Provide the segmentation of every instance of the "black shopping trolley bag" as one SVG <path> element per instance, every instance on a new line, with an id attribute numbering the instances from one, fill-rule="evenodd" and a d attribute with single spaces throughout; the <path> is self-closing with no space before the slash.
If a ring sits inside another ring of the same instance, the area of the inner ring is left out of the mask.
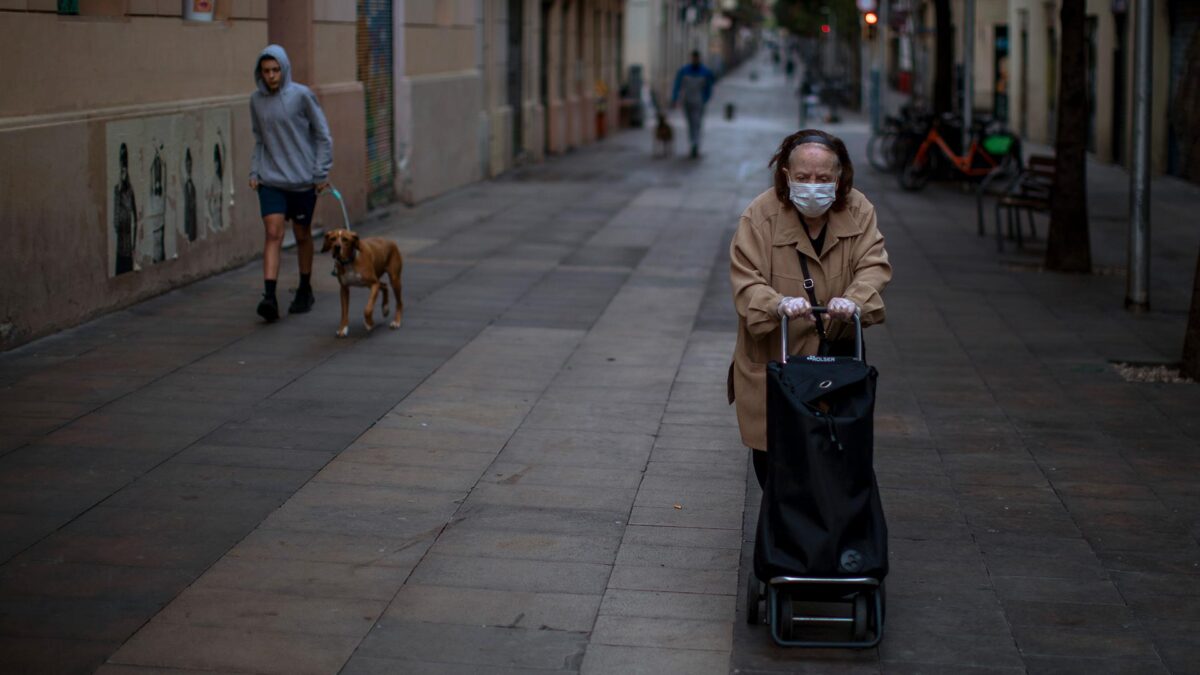
<path id="1" fill-rule="evenodd" d="M 887 530 L 873 467 L 873 418 L 877 370 L 860 359 L 837 357 L 792 357 L 784 363 L 774 362 L 767 365 L 767 406 L 768 468 L 757 529 L 754 570 L 759 580 L 768 581 L 777 577 L 871 577 L 882 580 L 887 571 Z"/>

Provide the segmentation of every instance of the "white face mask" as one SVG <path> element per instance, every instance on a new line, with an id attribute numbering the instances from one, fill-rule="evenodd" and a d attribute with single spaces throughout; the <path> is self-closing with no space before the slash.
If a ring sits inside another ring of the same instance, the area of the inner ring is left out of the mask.
<path id="1" fill-rule="evenodd" d="M 789 181 L 790 198 L 801 214 L 808 218 L 819 217 L 829 209 L 835 200 L 837 183 L 797 183 Z"/>

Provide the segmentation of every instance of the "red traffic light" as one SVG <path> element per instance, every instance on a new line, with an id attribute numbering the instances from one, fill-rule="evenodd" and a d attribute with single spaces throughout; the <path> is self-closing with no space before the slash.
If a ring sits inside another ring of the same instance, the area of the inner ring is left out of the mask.
<path id="1" fill-rule="evenodd" d="M 821 27 L 821 32 L 824 33 L 829 33 L 831 32 L 831 28 L 829 24 L 822 24 Z"/>
<path id="2" fill-rule="evenodd" d="M 865 23 L 872 26 L 878 23 L 878 15 L 874 12 L 866 12 L 864 15 L 864 19 Z"/>

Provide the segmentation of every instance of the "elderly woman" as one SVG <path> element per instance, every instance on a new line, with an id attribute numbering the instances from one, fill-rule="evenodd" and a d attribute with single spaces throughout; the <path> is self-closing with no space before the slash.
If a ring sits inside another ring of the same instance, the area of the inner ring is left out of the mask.
<path id="1" fill-rule="evenodd" d="M 729 397 L 735 402 L 742 441 L 751 449 L 757 479 L 762 486 L 766 469 L 766 364 L 779 356 L 781 316 L 789 317 L 789 346 L 792 354 L 817 355 L 824 333 L 828 345 L 853 336 L 849 322 L 859 310 L 863 326 L 884 321 L 882 293 L 892 274 L 873 206 L 853 185 L 853 167 L 843 141 L 823 131 L 807 129 L 786 137 L 770 162 L 774 170 L 774 186 L 756 197 L 743 213 L 731 244 L 731 285 L 739 321 L 736 347 L 729 377 Z M 813 304 L 828 307 L 827 317 L 813 316 Z"/>

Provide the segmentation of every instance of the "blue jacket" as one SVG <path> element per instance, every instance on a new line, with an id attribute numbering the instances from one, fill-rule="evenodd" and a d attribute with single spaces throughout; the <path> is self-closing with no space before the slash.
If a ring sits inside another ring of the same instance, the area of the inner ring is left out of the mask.
<path id="1" fill-rule="evenodd" d="M 257 87 L 250 100 L 252 130 L 255 141 L 250 177 L 268 186 L 286 190 L 301 190 L 326 181 L 332 166 L 332 139 L 326 119 L 314 93 L 307 87 L 291 80 L 290 62 L 284 49 L 277 45 L 268 45 L 255 62 L 254 75 Z M 282 82 L 278 91 L 271 93 L 261 76 L 260 63 L 265 58 L 272 58 L 279 62 L 282 73 Z"/>
<path id="2" fill-rule="evenodd" d="M 679 100 L 682 92 L 684 106 L 701 106 L 707 103 L 710 98 L 715 77 L 711 70 L 702 64 L 694 65 L 690 63 L 679 69 L 675 79 L 671 101 L 673 105 Z"/>

